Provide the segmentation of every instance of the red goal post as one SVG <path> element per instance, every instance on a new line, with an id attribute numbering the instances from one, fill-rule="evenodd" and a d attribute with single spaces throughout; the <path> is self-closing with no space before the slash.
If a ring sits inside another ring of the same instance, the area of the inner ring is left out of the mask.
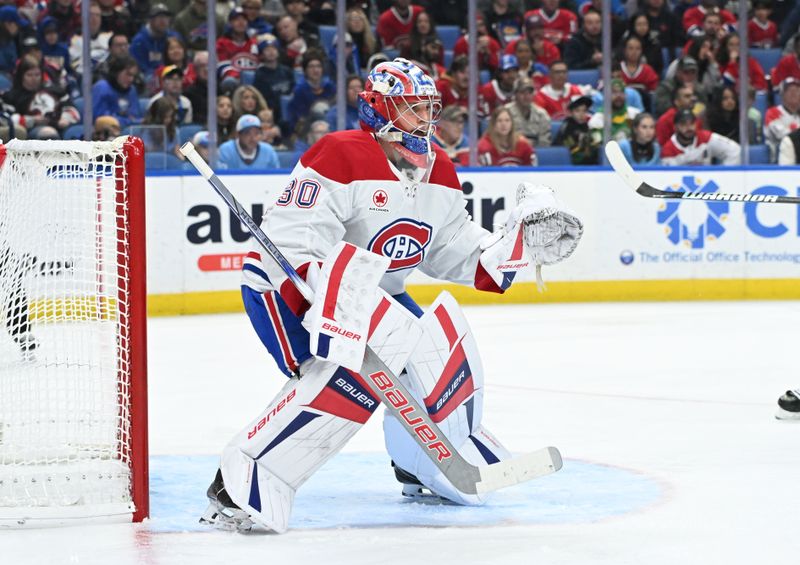
<path id="1" fill-rule="evenodd" d="M 140 521 L 149 515 L 148 472 L 144 146 L 138 137 L 122 137 L 110 142 L 54 141 L 13 141 L 0 148 L 0 527 L 90 521 Z"/>

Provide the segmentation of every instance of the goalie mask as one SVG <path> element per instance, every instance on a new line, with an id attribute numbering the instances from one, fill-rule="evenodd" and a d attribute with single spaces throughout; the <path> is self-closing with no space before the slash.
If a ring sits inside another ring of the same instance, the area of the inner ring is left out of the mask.
<path id="1" fill-rule="evenodd" d="M 441 98 L 431 77 L 410 61 L 397 57 L 394 61 L 379 64 L 368 75 L 364 91 L 360 93 L 358 105 L 359 117 L 362 129 L 373 132 L 379 137 L 388 141 L 406 161 L 419 168 L 426 169 L 432 164 L 432 152 L 430 140 L 441 110 Z"/>

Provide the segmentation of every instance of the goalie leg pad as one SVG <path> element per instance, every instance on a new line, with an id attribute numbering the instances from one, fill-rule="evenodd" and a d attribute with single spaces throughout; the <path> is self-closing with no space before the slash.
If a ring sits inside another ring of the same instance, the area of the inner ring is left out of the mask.
<path id="1" fill-rule="evenodd" d="M 261 525 L 277 532 L 286 532 L 295 491 L 323 464 L 339 451 L 377 409 L 379 403 L 361 376 L 354 372 L 319 359 L 312 357 L 300 367 L 301 376 L 290 379 L 268 407 L 229 443 L 222 454 L 221 469 L 225 487 L 232 501 Z M 383 294 L 368 327 L 370 344 L 392 371 L 401 371 L 423 333 L 415 316 L 387 295 Z"/>
<path id="2" fill-rule="evenodd" d="M 221 468 L 225 487 L 233 502 L 248 513 L 254 521 L 277 532 L 286 532 L 295 491 L 325 462 L 337 453 L 377 408 L 378 403 L 358 376 L 334 365 L 312 358 L 303 367 L 303 377 L 290 379 L 269 406 L 228 444 L 222 455 Z"/>
<path id="3" fill-rule="evenodd" d="M 464 457 L 472 464 L 487 464 L 506 459 L 511 456 L 497 440 L 482 427 L 483 393 L 483 369 L 474 338 L 465 318 L 454 298 L 444 291 L 422 317 L 423 337 L 409 359 L 406 373 L 400 377 L 418 400 L 423 403 L 434 421 Z M 387 412 L 384 419 L 384 432 L 387 450 L 398 467 L 413 475 L 434 493 L 460 504 L 483 504 L 487 495 L 468 495 L 460 492 L 452 485 L 407 434 L 397 420 Z"/>

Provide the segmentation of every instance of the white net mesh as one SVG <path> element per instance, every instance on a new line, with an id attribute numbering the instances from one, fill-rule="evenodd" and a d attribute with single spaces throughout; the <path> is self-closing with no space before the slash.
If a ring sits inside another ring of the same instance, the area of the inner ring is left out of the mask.
<path id="1" fill-rule="evenodd" d="M 89 515 L 99 506 L 105 510 L 130 512 L 131 504 L 128 331 L 128 269 L 124 256 L 128 243 L 127 205 L 122 193 L 127 185 L 125 155 L 121 143 L 47 142 L 13 142 L 7 146 L 7 156 L 0 170 L 0 518 L 29 508 L 79 508 Z"/>

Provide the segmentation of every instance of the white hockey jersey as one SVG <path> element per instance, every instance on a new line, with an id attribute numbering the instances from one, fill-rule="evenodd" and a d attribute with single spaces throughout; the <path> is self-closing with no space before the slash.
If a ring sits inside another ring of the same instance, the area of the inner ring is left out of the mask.
<path id="1" fill-rule="evenodd" d="M 310 148 L 295 167 L 287 187 L 265 214 L 261 227 L 304 278 L 311 261 L 322 261 L 337 242 L 342 240 L 390 258 L 391 263 L 379 286 L 393 296 L 404 291 L 406 278 L 416 268 L 435 278 L 496 292 L 504 291 L 485 271 L 479 262 L 480 242 L 490 234 L 469 218 L 454 166 L 442 149 L 435 147 L 435 159 L 428 182 L 414 183 L 392 165 L 370 132 L 351 130 L 328 134 Z M 305 303 L 281 269 L 270 258 L 260 261 L 260 251 L 248 255 L 244 271 L 244 284 L 258 291 L 278 290 L 289 307 L 297 314 L 305 311 Z"/>

